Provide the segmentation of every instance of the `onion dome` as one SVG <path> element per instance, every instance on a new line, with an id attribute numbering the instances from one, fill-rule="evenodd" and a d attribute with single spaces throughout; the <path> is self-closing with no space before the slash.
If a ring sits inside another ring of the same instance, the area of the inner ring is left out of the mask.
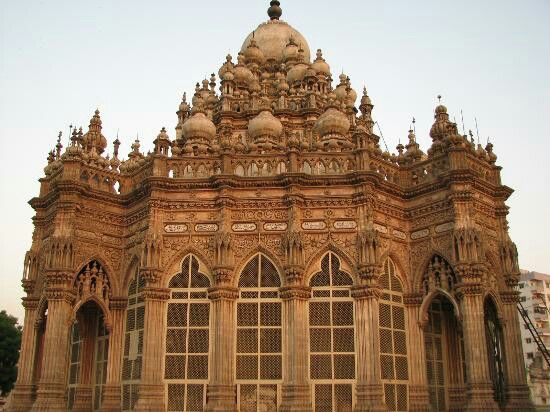
<path id="1" fill-rule="evenodd" d="M 207 149 L 211 146 L 211 141 L 216 137 L 216 128 L 214 124 L 205 114 L 200 107 L 198 108 L 194 108 L 194 114 L 182 125 L 182 133 L 186 141 L 186 149 L 189 153 L 196 147 L 199 153 L 206 153 Z"/>
<path id="2" fill-rule="evenodd" d="M 443 105 L 438 105 L 435 110 L 435 116 L 434 114 L 435 121 L 430 131 L 430 135 L 434 141 L 438 141 L 443 139 L 447 135 L 449 126 L 451 123 L 449 120 L 449 116 L 447 112 L 447 108 Z"/>
<path id="3" fill-rule="evenodd" d="M 283 61 L 286 63 L 293 63 L 297 61 L 298 57 L 299 48 L 292 37 L 291 37 L 286 45 L 284 50 L 283 53 Z"/>
<path id="4" fill-rule="evenodd" d="M 322 52 L 321 49 L 318 49 L 316 54 L 316 58 L 314 62 L 312 63 L 311 67 L 318 73 L 323 74 L 327 76 L 331 75 L 330 71 L 330 67 L 322 56 Z"/>
<path id="5" fill-rule="evenodd" d="M 346 115 L 339 110 L 333 107 L 329 107 L 318 119 L 315 124 L 314 128 L 321 138 L 322 139 L 334 135 L 343 137 L 346 136 L 350 128 L 350 122 Z"/>
<path id="6" fill-rule="evenodd" d="M 260 140 L 278 140 L 282 134 L 283 130 L 283 126 L 279 119 L 274 116 L 270 111 L 264 110 L 249 122 L 248 129 L 248 133 L 253 142 Z"/>
<path id="7" fill-rule="evenodd" d="M 101 134 L 102 127 L 102 123 L 99 110 L 96 110 L 93 116 L 90 121 L 89 127 L 89 131 L 83 136 L 83 144 L 84 148 L 88 151 L 92 151 L 93 148 L 99 154 L 103 153 L 107 145 L 107 141 L 105 137 Z"/>
<path id="8" fill-rule="evenodd" d="M 227 71 L 223 74 L 222 79 L 225 81 L 233 81 L 235 78 L 234 73 L 233 75 L 232 69 L 231 71 Z"/>
<path id="9" fill-rule="evenodd" d="M 226 61 L 219 70 L 218 73 L 219 77 L 222 79 L 224 78 L 224 74 L 227 72 L 232 71 L 234 67 L 234 65 L 232 61 L 232 57 L 230 53 L 226 57 Z"/>
<path id="10" fill-rule="evenodd" d="M 253 39 L 262 52 L 266 60 L 272 60 L 278 63 L 284 62 L 284 54 L 285 48 L 291 38 L 300 46 L 304 49 L 305 59 L 308 63 L 310 60 L 310 50 L 307 42 L 303 35 L 287 23 L 278 19 L 282 14 L 282 10 L 278 1 L 272 1 L 268 13 L 270 20 L 259 25 L 245 40 L 241 48 L 241 52 L 245 52 Z"/>
<path id="11" fill-rule="evenodd" d="M 235 81 L 239 84 L 247 86 L 254 80 L 254 76 L 252 72 L 248 69 L 244 63 L 245 59 L 243 53 L 239 53 L 238 60 L 238 64 L 234 68 L 233 73 L 235 77 Z"/>
<path id="12" fill-rule="evenodd" d="M 344 103 L 348 106 L 354 106 L 357 99 L 357 94 L 354 89 L 351 88 L 349 78 L 348 76 L 342 73 L 339 77 L 340 79 L 340 83 L 335 90 L 336 95 L 337 99 Z"/>
<path id="13" fill-rule="evenodd" d="M 250 42 L 246 49 L 244 53 L 246 60 L 247 64 L 255 63 L 261 66 L 265 61 L 264 55 L 258 46 L 254 38 Z"/>

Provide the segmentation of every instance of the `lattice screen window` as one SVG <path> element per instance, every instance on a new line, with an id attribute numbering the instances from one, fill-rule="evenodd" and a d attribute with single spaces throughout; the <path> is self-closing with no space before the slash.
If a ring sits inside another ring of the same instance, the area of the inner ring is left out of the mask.
<path id="1" fill-rule="evenodd" d="M 261 253 L 254 257 L 242 270 L 239 281 L 240 294 L 237 304 L 237 344 L 236 375 L 239 410 L 243 412 L 271 411 L 275 412 L 280 401 L 280 386 L 282 382 L 282 306 L 279 296 L 279 288 L 281 284 L 279 273 L 271 261 Z"/>
<path id="2" fill-rule="evenodd" d="M 443 347 L 444 343 L 443 323 L 444 315 L 440 300 L 434 300 L 429 309 L 429 318 L 427 327 L 424 333 L 427 371 L 430 403 L 433 409 L 444 411 L 447 405 L 446 394 L 445 364 Z"/>
<path id="3" fill-rule="evenodd" d="M 145 282 L 137 270 L 134 279 L 130 282 L 128 294 L 129 295 L 127 312 L 122 371 L 122 407 L 123 411 L 133 410 L 135 404 L 138 396 L 138 387 L 141 377 L 143 342 L 143 335 L 145 315 L 145 306 L 142 294 Z"/>
<path id="4" fill-rule="evenodd" d="M 407 354 L 407 343 L 405 309 L 403 302 L 403 289 L 400 281 L 396 275 L 395 264 L 389 258 L 384 265 L 384 272 L 379 279 L 382 290 L 379 309 L 380 352 L 381 376 L 384 388 L 385 401 L 389 411 L 408 411 L 408 382 L 409 378 Z"/>
<path id="5" fill-rule="evenodd" d="M 210 302 L 207 297 L 207 290 L 211 282 L 195 256 L 189 255 L 183 261 L 181 272 L 177 274 L 170 280 L 171 296 L 167 310 L 167 322 L 165 368 L 165 379 L 167 386 L 167 410 L 191 412 L 203 410 L 206 403 L 206 386 L 208 381 L 210 329 Z"/>
<path id="6" fill-rule="evenodd" d="M 78 386 L 80 370 L 81 351 L 82 339 L 80 335 L 77 323 L 75 321 L 71 329 L 71 336 L 68 381 L 68 409 L 71 410 L 75 401 L 76 387 Z"/>
<path id="7" fill-rule="evenodd" d="M 321 271 L 313 275 L 310 281 L 313 297 L 309 303 L 310 349 L 310 377 L 314 384 L 314 408 L 315 412 L 351 411 L 353 407 L 353 390 L 355 383 L 355 347 L 354 324 L 354 303 L 350 295 L 350 288 L 353 284 L 352 277 L 341 269 L 341 263 L 337 256 L 329 252 L 321 261 Z"/>

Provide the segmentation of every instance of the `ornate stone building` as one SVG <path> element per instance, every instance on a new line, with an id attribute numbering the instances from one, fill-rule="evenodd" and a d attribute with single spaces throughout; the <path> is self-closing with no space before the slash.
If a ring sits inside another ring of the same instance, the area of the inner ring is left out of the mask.
<path id="1" fill-rule="evenodd" d="M 35 211 L 33 243 L 25 258 L 24 286 L 26 315 L 18 381 L 13 394 L 12 411 L 386 411 L 530 411 L 516 307 L 518 272 L 516 248 L 508 236 L 505 201 L 513 191 L 502 184 L 491 143 L 484 149 L 458 133 L 444 106 L 438 105 L 430 135 L 434 143 L 424 154 L 410 130 L 407 146 L 398 145 L 396 155 L 381 151 L 372 116 L 373 105 L 365 89 L 359 102 L 346 74 L 333 86 L 331 71 L 320 50 L 312 57 L 306 38 L 282 20 L 279 1 L 271 1 L 270 18 L 247 37 L 235 63 L 229 55 L 219 71 L 219 89 L 216 75 L 198 84 L 190 105 L 184 98 L 179 107 L 175 138 L 171 139 L 163 128 L 154 142 L 154 152 L 143 156 L 136 140 L 127 161 L 119 160 L 119 141 L 115 139 L 113 156 L 106 155 L 107 144 L 98 110 L 92 117 L 88 131 L 73 130 L 69 146 L 63 150 L 60 141 L 50 154 L 38 196 L 30 202 Z"/>

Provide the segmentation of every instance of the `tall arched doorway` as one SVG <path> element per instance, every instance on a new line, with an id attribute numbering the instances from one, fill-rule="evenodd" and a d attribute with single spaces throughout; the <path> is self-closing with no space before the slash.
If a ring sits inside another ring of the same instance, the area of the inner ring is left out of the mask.
<path id="1" fill-rule="evenodd" d="M 353 393 L 356 381 L 354 318 L 354 302 L 351 296 L 352 277 L 346 272 L 341 269 L 341 261 L 334 253 L 329 252 L 321 260 L 320 270 L 310 278 L 309 285 L 312 289 L 312 298 L 309 303 L 310 355 L 310 378 L 313 384 L 313 393 L 314 411 L 318 412 L 331 411 L 347 412 L 352 410 L 354 403 Z"/>
<path id="2" fill-rule="evenodd" d="M 236 371 L 237 393 L 237 400 L 240 412 L 275 412 L 280 404 L 282 377 L 282 304 L 279 294 L 281 283 L 280 275 L 272 262 L 264 254 L 256 254 L 241 271 L 238 284 L 239 290 L 239 297 L 237 301 Z"/>

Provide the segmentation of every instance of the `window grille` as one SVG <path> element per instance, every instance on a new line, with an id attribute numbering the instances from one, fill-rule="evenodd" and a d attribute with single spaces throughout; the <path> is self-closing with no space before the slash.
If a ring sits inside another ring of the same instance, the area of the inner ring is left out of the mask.
<path id="1" fill-rule="evenodd" d="M 77 386 L 78 386 L 80 370 L 80 363 L 81 357 L 80 355 L 82 342 L 77 323 L 74 322 L 71 329 L 70 351 L 68 385 L 68 409 L 72 410 L 74 404 Z"/>
<path id="2" fill-rule="evenodd" d="M 137 400 L 138 394 L 138 386 L 140 382 L 141 376 L 143 345 L 143 338 L 145 314 L 145 306 L 142 293 L 145 286 L 145 280 L 140 274 L 136 269 L 136 275 L 129 285 L 125 337 L 122 370 L 122 411 L 132 411 Z"/>
<path id="3" fill-rule="evenodd" d="M 103 390 L 106 383 L 107 373 L 108 358 L 109 336 L 105 326 L 103 316 L 100 315 L 98 323 L 95 348 L 94 369 L 93 381 L 94 387 L 93 407 L 96 411 L 100 409 L 103 398 Z"/>
<path id="4" fill-rule="evenodd" d="M 264 255 L 258 254 L 245 266 L 240 275 L 239 282 L 240 294 L 237 303 L 236 374 L 238 403 L 240 412 L 275 411 L 280 401 L 280 386 L 282 382 L 282 305 L 279 295 L 279 288 L 281 284 L 279 273 L 271 261 Z"/>
<path id="5" fill-rule="evenodd" d="M 353 390 L 355 383 L 355 347 L 354 324 L 354 302 L 350 295 L 350 291 L 353 281 L 349 274 L 341 270 L 340 260 L 332 253 L 327 253 L 321 261 L 321 270 L 311 277 L 309 284 L 312 288 L 313 296 L 309 303 L 310 351 L 310 378 L 313 383 L 313 394 L 314 408 L 315 412 L 351 411 L 353 407 Z"/>
<path id="6" fill-rule="evenodd" d="M 424 334 L 429 395 L 430 404 L 434 410 L 439 410 L 443 411 L 447 409 L 445 367 L 445 363 L 443 345 L 444 340 L 443 323 L 444 315 L 440 301 L 434 300 L 430 306 L 428 314 L 429 318 L 427 327 Z"/>
<path id="7" fill-rule="evenodd" d="M 379 306 L 380 359 L 381 369 L 381 377 L 384 389 L 385 402 L 389 411 L 408 411 L 408 382 L 409 378 L 407 354 L 407 343 L 405 309 L 403 302 L 403 289 L 400 281 L 396 275 L 395 264 L 389 259 L 384 264 L 384 272 L 381 276 L 380 283 L 382 290 Z"/>
<path id="8" fill-rule="evenodd" d="M 207 297 L 207 289 L 210 285 L 210 279 L 204 274 L 197 257 L 190 255 L 183 260 L 181 272 L 177 274 L 170 280 L 171 298 L 168 303 L 167 312 L 167 326 L 165 347 L 166 351 L 164 372 L 167 386 L 167 411 L 183 411 L 187 412 L 202 411 L 206 403 L 206 387 L 208 380 L 210 329 L 210 302 Z"/>

